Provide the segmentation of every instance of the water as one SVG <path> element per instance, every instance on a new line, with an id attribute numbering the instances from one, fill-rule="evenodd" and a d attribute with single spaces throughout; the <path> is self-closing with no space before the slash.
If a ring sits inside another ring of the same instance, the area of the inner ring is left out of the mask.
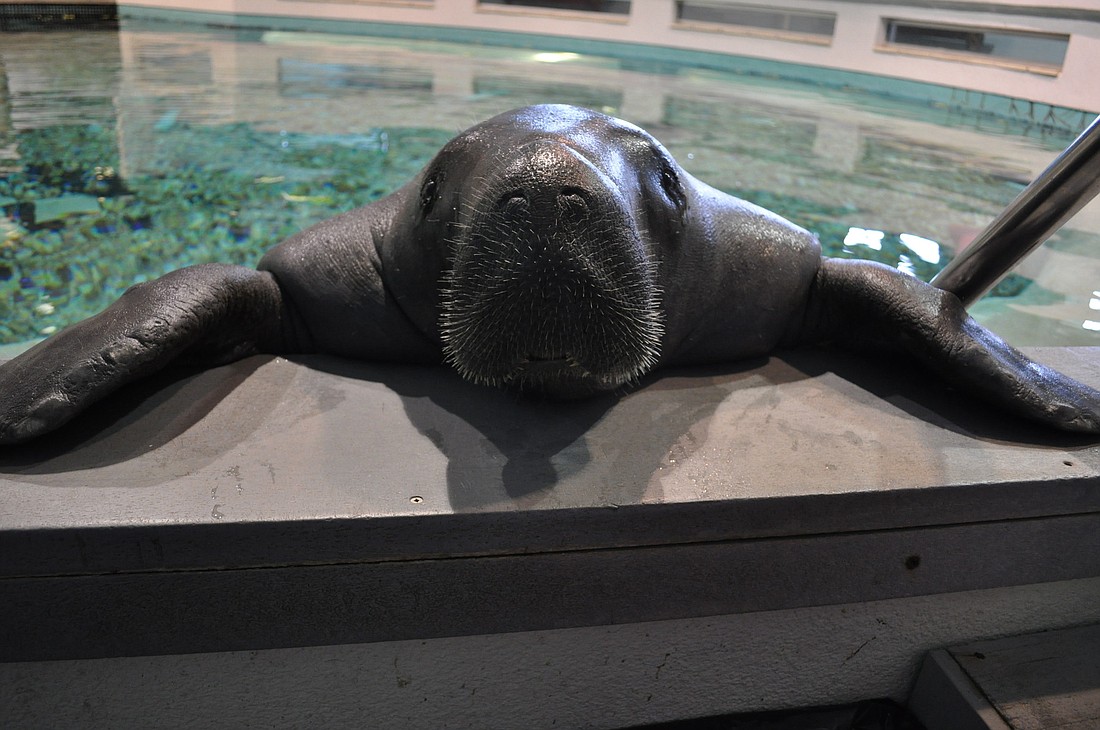
<path id="1" fill-rule="evenodd" d="M 657 135 L 688 170 L 711 184 L 774 210 L 819 234 L 828 255 L 874 258 L 928 280 L 1092 119 L 1087 113 L 1008 104 L 1009 116 L 984 114 L 987 99 L 959 92 L 924 103 L 850 88 L 849 79 L 816 75 L 816 84 L 794 80 L 788 67 L 749 66 L 721 71 L 553 51 L 301 33 L 213 30 L 192 27 L 124 25 L 122 31 L 0 32 L 0 299 L 0 343 L 25 343 L 99 311 L 130 285 L 188 264 L 215 261 L 253 265 L 270 245 L 314 222 L 378 198 L 408 180 L 455 132 L 499 112 L 528 103 L 576 103 L 629 119 Z M 1100 344 L 1100 225 L 1100 208 L 1094 203 L 972 311 L 1015 344 Z"/>

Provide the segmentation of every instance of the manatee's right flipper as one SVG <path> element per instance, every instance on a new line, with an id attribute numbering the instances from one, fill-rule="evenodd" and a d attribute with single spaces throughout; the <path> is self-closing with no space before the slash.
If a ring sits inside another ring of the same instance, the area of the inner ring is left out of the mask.
<path id="1" fill-rule="evenodd" d="M 180 361 L 208 366 L 226 363 L 257 352 L 276 352 L 285 350 L 284 322 L 286 318 L 279 288 L 271 274 L 237 266 L 210 264 L 180 269 L 154 281 L 134 286 L 106 310 L 59 332 L 0 367 L 0 444 L 18 443 L 51 431 L 121 386 Z"/>
<path id="2" fill-rule="evenodd" d="M 1069 431 L 1100 433 L 1100 392 L 1034 361 L 970 318 L 955 296 L 881 264 L 854 260 L 825 259 L 816 277 L 811 294 L 804 340 L 831 341 L 862 349 L 885 349 L 909 353 L 950 381 L 976 395 L 1026 417 Z"/>

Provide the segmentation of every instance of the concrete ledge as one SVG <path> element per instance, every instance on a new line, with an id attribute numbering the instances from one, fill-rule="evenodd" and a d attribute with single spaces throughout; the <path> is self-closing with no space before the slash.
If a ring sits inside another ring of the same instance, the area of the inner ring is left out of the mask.
<path id="1" fill-rule="evenodd" d="M 155 717 L 159 726 L 187 728 L 302 727 L 408 729 L 620 728 L 709 715 L 816 705 L 887 696 L 904 702 L 921 657 L 932 648 L 957 645 L 969 637 L 1031 631 L 1036 627 L 1073 625 L 1096 615 L 1100 578 L 984 591 L 694 619 L 503 634 L 314 647 L 64 661 L 0 663 L 0 726 L 15 728 L 144 728 Z M 234 611 L 247 614 L 253 608 L 242 601 Z"/>
<path id="2" fill-rule="evenodd" d="M 0 452 L 0 608 L 0 660 L 23 661 L 337 644 L 587 626 L 775 610 L 1100 577 L 1100 447 L 1020 423 L 891 361 L 868 361 L 837 354 L 797 353 L 731 370 L 672 372 L 619 399 L 560 404 L 535 403 L 463 383 L 446 369 L 373 366 L 327 358 L 255 358 L 199 374 L 170 376 L 132 388 L 43 444 Z M 1100 359 L 1093 349 L 1051 349 L 1037 356 L 1090 383 L 1100 384 Z"/>
<path id="3" fill-rule="evenodd" d="M 1044 730 L 1048 728 L 1089 729 L 1100 725 L 1100 625 L 1090 625 L 971 643 L 934 652 L 922 667 L 910 704 L 929 730 Z M 970 709 L 957 713 L 949 710 L 965 707 Z"/>

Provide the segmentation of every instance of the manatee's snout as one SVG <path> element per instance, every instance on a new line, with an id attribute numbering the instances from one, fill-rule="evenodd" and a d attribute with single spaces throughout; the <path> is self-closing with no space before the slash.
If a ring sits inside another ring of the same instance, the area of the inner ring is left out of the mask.
<path id="1" fill-rule="evenodd" d="M 581 154 L 567 145 L 557 142 L 534 142 L 521 147 L 512 162 L 500 175 L 499 180 L 493 187 L 500 191 L 492 202 L 499 212 L 517 218 L 532 218 L 544 225 L 567 222 L 566 216 L 585 217 L 602 206 L 620 207 L 615 183 Z"/>
<path id="2" fill-rule="evenodd" d="M 586 216 L 591 212 L 590 201 L 593 195 L 588 189 L 572 186 L 563 186 L 558 189 L 548 189 L 544 187 L 537 186 L 529 188 L 513 188 L 502 194 L 496 204 L 500 213 L 516 218 L 543 218 L 547 222 L 555 221 L 563 216 Z"/>
<path id="3" fill-rule="evenodd" d="M 476 172 L 480 190 L 470 205 L 471 213 L 453 244 L 453 262 L 441 298 L 441 333 L 447 358 L 469 379 L 492 384 L 509 384 L 558 396 L 575 396 L 619 387 L 655 365 L 659 352 L 661 325 L 653 266 L 619 180 L 574 148 L 555 140 L 540 140 L 523 145 L 502 165 L 500 160 L 485 161 Z"/>

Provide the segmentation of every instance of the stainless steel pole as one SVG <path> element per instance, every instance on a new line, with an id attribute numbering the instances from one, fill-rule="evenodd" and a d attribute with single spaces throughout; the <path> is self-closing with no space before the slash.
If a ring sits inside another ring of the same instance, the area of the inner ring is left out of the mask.
<path id="1" fill-rule="evenodd" d="M 931 281 L 934 286 L 955 293 L 967 307 L 978 299 L 1025 256 L 1039 245 L 1100 192 L 1100 116 L 1029 185 L 955 258 Z"/>

